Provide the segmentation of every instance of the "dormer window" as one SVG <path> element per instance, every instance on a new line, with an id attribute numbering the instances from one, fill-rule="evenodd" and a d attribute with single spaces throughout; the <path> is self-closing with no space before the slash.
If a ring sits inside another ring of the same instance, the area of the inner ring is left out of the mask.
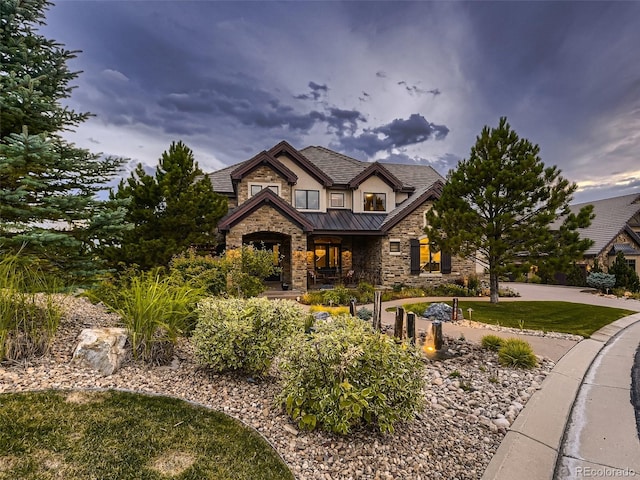
<path id="1" fill-rule="evenodd" d="M 374 193 L 364 192 L 364 204 L 363 211 L 386 211 L 386 193 Z"/>
<path id="2" fill-rule="evenodd" d="M 295 190 L 295 207 L 299 209 L 312 210 L 319 210 L 320 206 L 319 203 L 319 190 Z"/>

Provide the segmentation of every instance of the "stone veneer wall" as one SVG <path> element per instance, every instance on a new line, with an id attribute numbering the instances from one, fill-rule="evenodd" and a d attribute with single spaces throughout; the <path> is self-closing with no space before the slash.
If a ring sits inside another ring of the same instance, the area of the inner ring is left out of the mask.
<path id="1" fill-rule="evenodd" d="M 380 237 L 357 237 L 353 242 L 352 262 L 356 277 L 358 281 L 364 281 L 379 286 L 382 282 L 381 274 L 382 268 L 382 258 L 381 256 L 382 242 Z"/>
<path id="2" fill-rule="evenodd" d="M 249 183 L 262 183 L 277 184 L 280 186 L 279 191 L 279 196 L 290 204 L 292 203 L 291 196 L 291 188 L 286 179 L 280 176 L 279 174 L 269 167 L 265 166 L 259 166 L 248 174 L 242 178 L 238 186 L 238 194 L 237 205 L 243 204 L 249 197 Z"/>
<path id="3" fill-rule="evenodd" d="M 249 216 L 234 225 L 226 235 L 226 249 L 241 248 L 243 236 L 260 231 L 281 233 L 290 237 L 291 253 L 291 268 L 287 269 L 288 261 L 283 261 L 283 281 L 290 283 L 293 289 L 306 290 L 307 286 L 307 278 L 306 255 L 307 244 L 306 235 L 303 230 L 271 206 L 263 205 Z"/>
<path id="4" fill-rule="evenodd" d="M 382 276 L 382 285 L 389 286 L 400 283 L 410 286 L 420 287 L 428 285 L 435 285 L 446 282 L 450 282 L 457 278 L 475 274 L 475 261 L 457 257 L 452 257 L 452 269 L 451 274 L 411 274 L 410 249 L 410 239 L 416 239 L 424 235 L 424 214 L 431 202 L 427 202 L 418 208 L 390 230 L 389 234 L 382 239 L 381 252 Z M 391 254 L 389 245 L 391 239 L 400 241 L 400 253 Z"/>

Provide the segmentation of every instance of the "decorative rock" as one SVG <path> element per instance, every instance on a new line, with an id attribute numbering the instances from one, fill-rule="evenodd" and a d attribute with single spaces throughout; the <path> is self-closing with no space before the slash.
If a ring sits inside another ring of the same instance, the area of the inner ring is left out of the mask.
<path id="1" fill-rule="evenodd" d="M 83 329 L 80 333 L 78 337 L 79 342 L 73 354 L 73 362 L 98 370 L 101 374 L 107 376 L 113 374 L 121 365 L 124 359 L 127 355 L 127 351 L 124 349 L 127 339 L 127 331 L 123 328 L 96 328 L 94 329 Z"/>
<path id="2" fill-rule="evenodd" d="M 425 311 L 422 316 L 429 319 L 433 320 L 442 321 L 446 322 L 451 320 L 452 311 L 453 309 L 450 305 L 443 303 L 432 303 Z M 458 318 L 463 319 L 462 309 L 458 309 Z"/>

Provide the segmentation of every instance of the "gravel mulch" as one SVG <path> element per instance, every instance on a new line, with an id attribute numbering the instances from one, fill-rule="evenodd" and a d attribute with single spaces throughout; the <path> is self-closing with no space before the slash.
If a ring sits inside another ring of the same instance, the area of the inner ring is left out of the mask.
<path id="1" fill-rule="evenodd" d="M 550 360 L 543 358 L 537 368 L 526 371 L 499 367 L 496 355 L 459 339 L 446 339 L 451 359 L 427 361 L 425 394 L 426 406 L 413 422 L 397 426 L 395 433 L 387 436 L 363 430 L 345 438 L 320 432 L 300 432 L 273 400 L 279 386 L 274 379 L 251 384 L 245 378 L 213 374 L 195 364 L 189 342 L 185 340 L 178 345 L 171 365 L 156 367 L 130 362 L 111 376 L 106 377 L 71 362 L 78 334 L 82 328 L 119 325 L 118 317 L 82 298 L 65 298 L 66 312 L 49 354 L 25 363 L 0 365 L 0 392 L 52 389 L 123 389 L 174 396 L 222 411 L 255 428 L 275 447 L 299 480 L 400 479 L 476 479 L 481 477 L 511 423 L 554 366 Z"/>

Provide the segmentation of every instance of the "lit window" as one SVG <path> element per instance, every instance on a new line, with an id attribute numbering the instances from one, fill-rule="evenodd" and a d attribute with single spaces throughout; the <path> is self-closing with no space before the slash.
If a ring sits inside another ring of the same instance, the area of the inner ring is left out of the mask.
<path id="1" fill-rule="evenodd" d="M 420 240 L 420 264 L 422 272 L 427 272 L 432 273 L 441 271 L 441 253 L 438 251 L 434 251 L 433 246 L 430 242 L 428 238 L 424 238 Z"/>
<path id="2" fill-rule="evenodd" d="M 364 193 L 364 211 L 386 211 L 386 194 L 382 193 Z"/>
<path id="3" fill-rule="evenodd" d="M 345 205 L 344 194 L 342 193 L 331 193 L 330 199 L 330 203 L 331 207 L 336 208 L 343 208 Z"/>
<path id="4" fill-rule="evenodd" d="M 400 248 L 400 241 L 390 241 L 390 252 L 393 253 L 398 253 L 401 251 Z"/>
<path id="5" fill-rule="evenodd" d="M 319 191 L 315 190 L 295 190 L 295 206 L 300 209 L 317 210 L 319 209 Z"/>

